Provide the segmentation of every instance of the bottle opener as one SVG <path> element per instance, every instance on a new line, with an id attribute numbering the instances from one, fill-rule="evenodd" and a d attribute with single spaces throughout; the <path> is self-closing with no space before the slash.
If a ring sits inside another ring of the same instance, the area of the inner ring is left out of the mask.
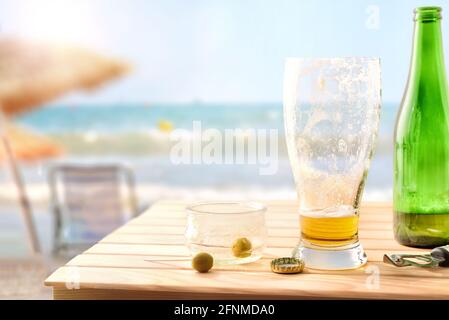
<path id="1" fill-rule="evenodd" d="M 434 248 L 429 254 L 385 254 L 383 258 L 383 262 L 393 265 L 397 267 L 402 267 L 409 266 L 433 268 L 434 267 L 449 267 L 449 245 Z"/>

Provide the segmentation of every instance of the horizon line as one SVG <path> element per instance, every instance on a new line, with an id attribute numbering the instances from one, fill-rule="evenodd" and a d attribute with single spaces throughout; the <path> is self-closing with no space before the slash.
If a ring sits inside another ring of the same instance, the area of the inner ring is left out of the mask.
<path id="1" fill-rule="evenodd" d="M 222 105 L 237 106 L 237 105 L 242 106 L 270 105 L 279 104 L 280 106 L 284 105 L 282 101 L 205 101 L 200 100 L 196 101 L 155 101 L 151 102 L 145 101 L 114 101 L 92 102 L 53 102 L 41 105 L 41 107 L 86 107 L 97 106 L 101 107 L 122 106 L 143 106 L 148 107 L 157 106 L 161 106 L 163 105 L 168 107 L 175 106 L 191 106 L 195 105 L 199 106 L 204 105 L 205 107 L 210 106 Z M 381 105 L 389 105 L 396 104 L 399 106 L 401 102 L 399 101 L 383 101 Z"/>

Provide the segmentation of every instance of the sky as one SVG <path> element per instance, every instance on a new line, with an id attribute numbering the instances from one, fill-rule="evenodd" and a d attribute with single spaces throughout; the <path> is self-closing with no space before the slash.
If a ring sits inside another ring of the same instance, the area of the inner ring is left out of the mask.
<path id="1" fill-rule="evenodd" d="M 401 98 L 408 72 L 412 43 L 413 21 L 413 8 L 429 4 L 443 7 L 443 38 L 447 62 L 449 57 L 449 1 L 386 0 L 136 0 L 0 0 L 0 31 L 3 36 L 16 36 L 30 40 L 57 42 L 91 48 L 101 53 L 124 59 L 134 64 L 134 73 L 92 94 L 71 94 L 57 103 L 121 103 L 126 102 L 165 103 L 187 103 L 193 101 L 238 103 L 243 102 L 281 102 L 284 61 L 286 57 L 377 56 L 381 58 L 384 102 L 397 103 Z"/>

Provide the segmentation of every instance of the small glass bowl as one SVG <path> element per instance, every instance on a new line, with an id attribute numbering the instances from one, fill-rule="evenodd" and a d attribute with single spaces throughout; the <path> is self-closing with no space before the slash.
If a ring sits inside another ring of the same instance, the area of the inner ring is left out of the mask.
<path id="1" fill-rule="evenodd" d="M 265 245 L 267 233 L 265 221 L 265 217 L 266 207 L 262 204 L 255 202 L 204 202 L 194 204 L 186 208 L 188 214 L 187 221 L 187 226 L 185 234 L 188 246 L 192 256 L 200 252 L 206 252 L 214 256 L 214 264 L 240 264 L 252 262 L 261 258 Z"/>

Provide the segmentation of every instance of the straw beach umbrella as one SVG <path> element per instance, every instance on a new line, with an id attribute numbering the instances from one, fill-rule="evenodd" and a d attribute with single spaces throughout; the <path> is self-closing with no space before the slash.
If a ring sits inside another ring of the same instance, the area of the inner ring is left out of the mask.
<path id="1" fill-rule="evenodd" d="M 31 247 L 34 253 L 40 253 L 40 247 L 32 217 L 30 204 L 26 192 L 25 187 L 16 162 L 16 158 L 20 153 L 15 154 L 10 142 L 7 127 L 6 117 L 16 115 L 33 109 L 48 101 L 58 97 L 70 91 L 79 89 L 90 90 L 109 80 L 120 77 L 129 71 L 129 66 L 121 61 L 104 57 L 84 49 L 27 42 L 14 39 L 1 39 L 0 44 L 0 136 L 5 150 L 4 154 L 11 170 L 18 190 L 19 199 L 30 240 Z"/>
<path id="2" fill-rule="evenodd" d="M 6 133 L 10 142 L 11 148 L 16 158 L 26 162 L 30 162 L 43 159 L 56 157 L 62 155 L 64 152 L 64 148 L 43 135 L 28 130 L 8 122 L 6 126 Z M 5 161 L 7 157 L 4 150 L 0 148 L 0 162 Z"/>
<path id="3" fill-rule="evenodd" d="M 48 101 L 75 89 L 93 89 L 107 81 L 123 75 L 129 70 L 129 66 L 120 61 L 107 58 L 84 49 L 25 42 L 11 39 L 0 40 L 0 100 L 4 114 L 17 114 L 35 108 Z"/>

